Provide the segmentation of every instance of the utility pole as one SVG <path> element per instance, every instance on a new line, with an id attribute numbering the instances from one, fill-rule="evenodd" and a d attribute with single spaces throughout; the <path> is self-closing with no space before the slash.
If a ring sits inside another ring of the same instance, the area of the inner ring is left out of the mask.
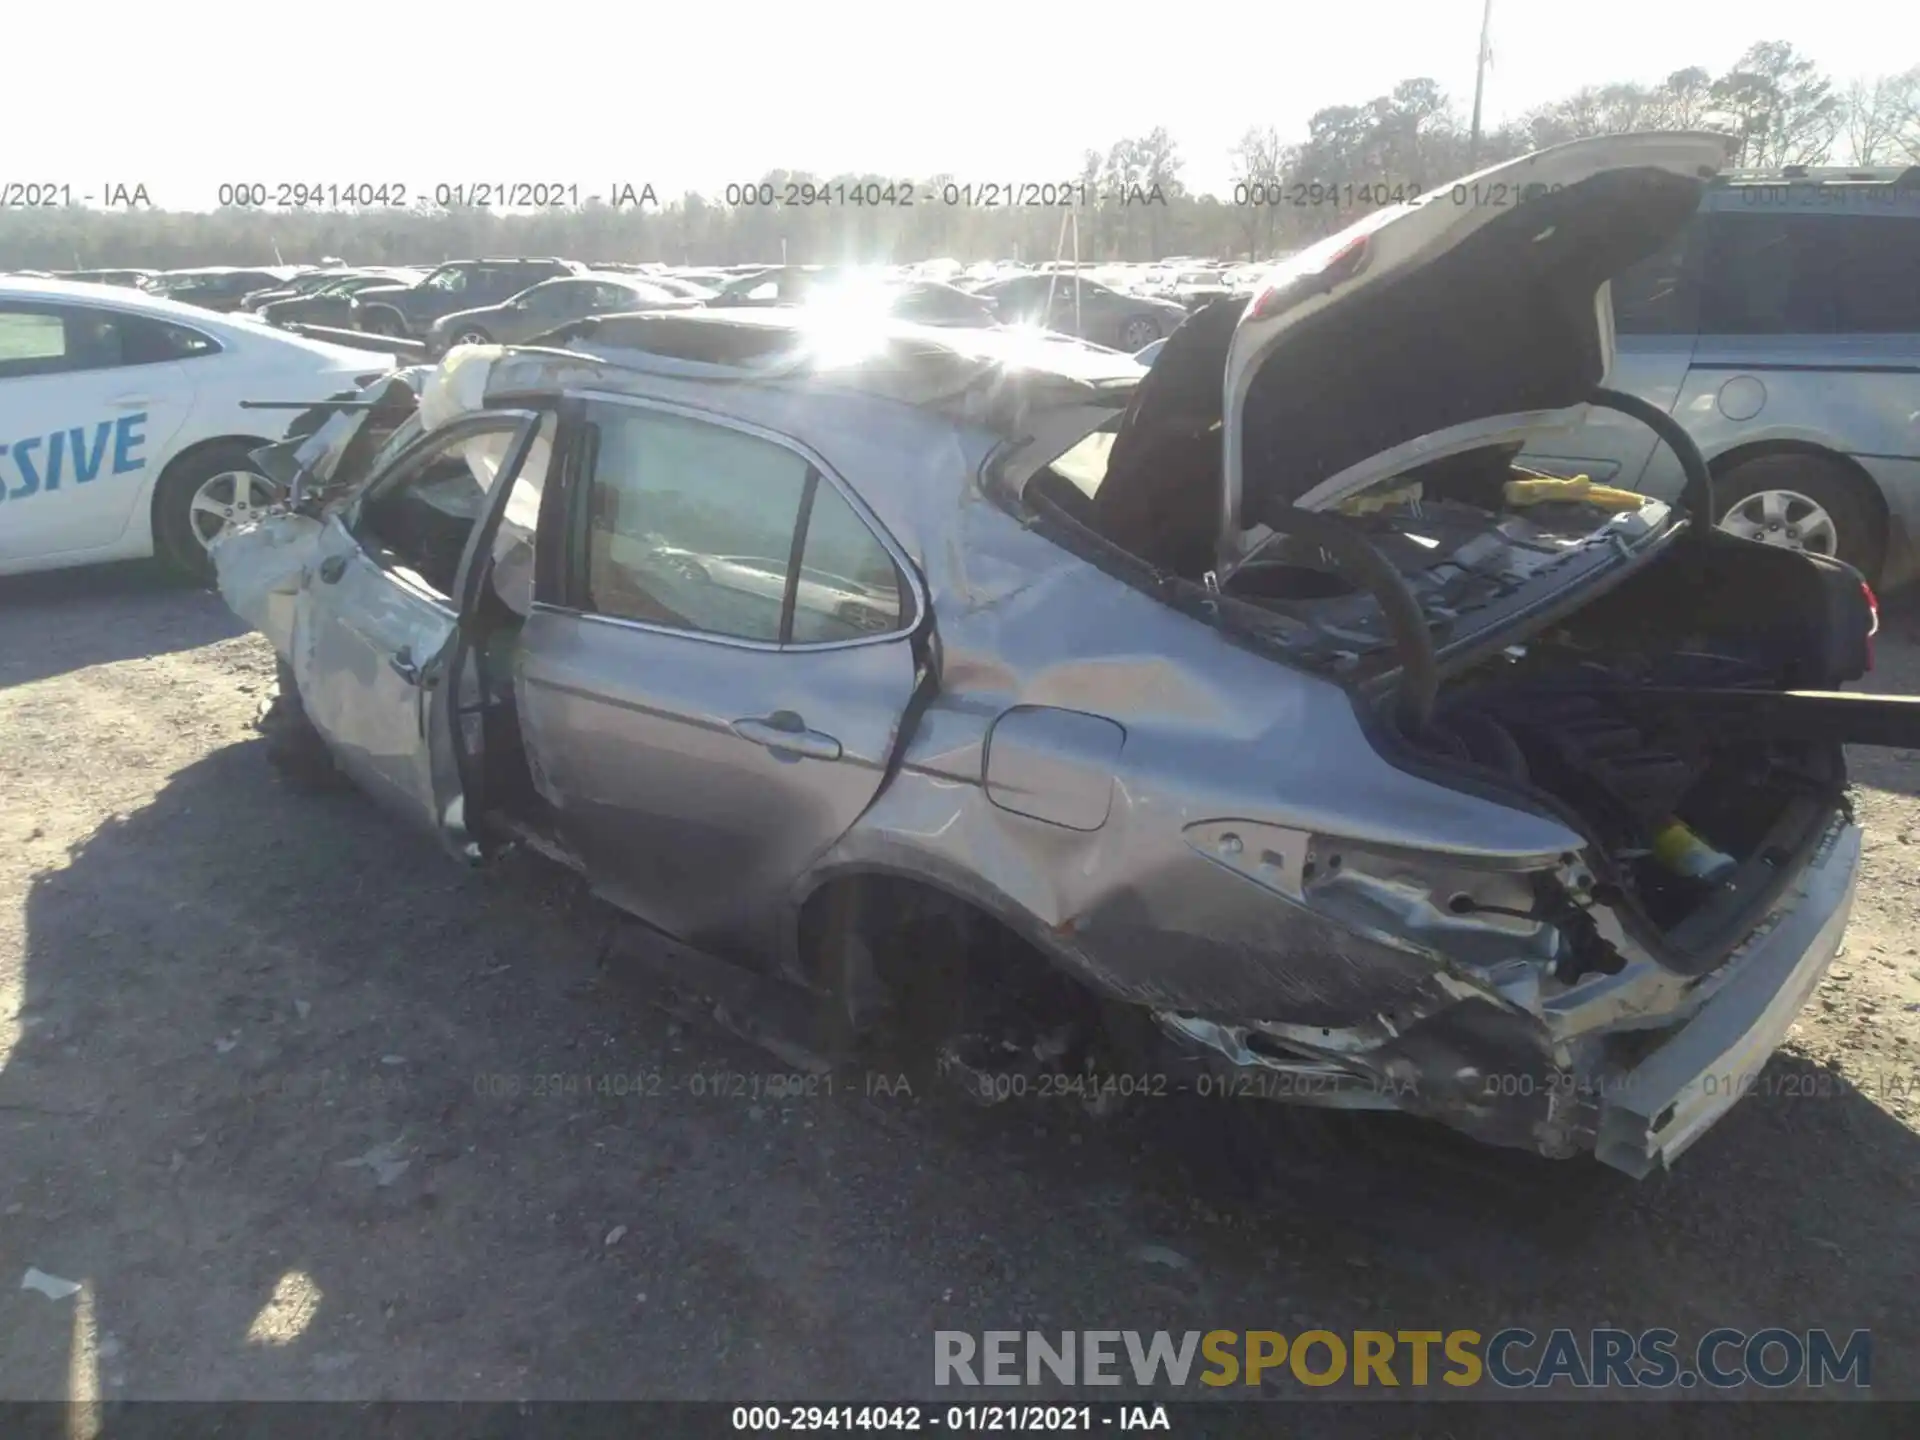
<path id="1" fill-rule="evenodd" d="M 1476 78 L 1470 130 L 1468 162 L 1467 168 L 1470 173 L 1477 169 L 1482 127 L 1482 105 L 1484 89 L 1484 78 L 1488 57 L 1492 0 L 1484 0 L 1482 25 L 1476 67 Z"/>

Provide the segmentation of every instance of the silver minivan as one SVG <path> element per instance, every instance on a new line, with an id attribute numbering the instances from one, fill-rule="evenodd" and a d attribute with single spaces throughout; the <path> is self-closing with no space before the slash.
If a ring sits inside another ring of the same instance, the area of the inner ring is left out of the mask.
<path id="1" fill-rule="evenodd" d="M 1897 588 L 1920 571 L 1920 167 L 1732 172 L 1709 186 L 1693 223 L 1660 252 L 1613 280 L 1618 365 L 1608 383 L 1665 409 L 1686 428 L 1711 465 L 1721 526 L 1754 539 L 1839 557 L 1883 589 Z M 1645 427 L 1616 412 L 1595 410 L 1577 427 L 1531 441 L 1523 461 L 1557 474 L 1585 473 L 1598 481 L 1673 500 L 1684 484 L 1676 459 Z"/>

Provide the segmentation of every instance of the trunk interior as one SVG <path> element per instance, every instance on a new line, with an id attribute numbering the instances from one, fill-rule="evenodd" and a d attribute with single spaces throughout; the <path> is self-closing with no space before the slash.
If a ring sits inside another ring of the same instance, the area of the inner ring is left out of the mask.
<path id="1" fill-rule="evenodd" d="M 1846 769 L 1841 727 L 1782 726 L 1765 698 L 1789 691 L 1826 690 L 1861 674 L 1868 613 L 1856 576 L 1824 569 L 1789 552 L 1715 536 L 1706 544 L 1677 544 L 1621 586 L 1527 639 L 1442 680 L 1430 725 L 1414 744 L 1443 768 L 1548 798 L 1592 840 L 1596 896 L 1674 969 L 1699 974 L 1716 966 L 1803 865 L 1845 803 Z"/>
<path id="2" fill-rule="evenodd" d="M 1449 785 L 1553 813 L 1590 838 L 1594 898 L 1675 971 L 1700 974 L 1717 966 L 1813 853 L 1845 799 L 1846 773 L 1840 725 L 1784 724 L 1770 701 L 1785 692 L 1834 690 L 1867 670 L 1870 611 L 1859 577 L 1847 568 L 1717 533 L 1666 537 L 1666 506 L 1513 467 L 1511 446 L 1454 456 L 1392 479 L 1320 517 L 1363 539 L 1428 649 L 1430 699 L 1412 725 L 1384 701 L 1412 683 L 1405 642 L 1380 591 L 1308 535 L 1279 536 L 1209 595 L 1190 565 L 1169 586 L 1164 553 L 1150 558 L 1163 596 L 1199 615 L 1211 599 L 1224 623 L 1301 667 L 1347 682 L 1365 707 L 1378 701 L 1377 743 L 1394 763 Z M 1087 450 L 1039 473 L 1026 495 L 1044 517 L 1102 536 L 1099 458 Z M 1613 541 L 1656 549 L 1628 572 Z M 1888 722 L 1920 744 L 1920 723 L 1901 715 Z M 1559 911 L 1566 896 L 1541 897 Z"/>
<path id="3" fill-rule="evenodd" d="M 1678 536 L 1618 584 L 1596 583 L 1588 600 L 1555 620 L 1514 623 L 1516 598 L 1563 588 L 1582 552 L 1602 566 L 1612 558 L 1588 541 L 1624 503 L 1603 490 L 1599 502 L 1542 498 L 1581 492 L 1512 466 L 1505 452 L 1473 452 L 1399 478 L 1349 506 L 1340 521 L 1360 532 L 1410 594 L 1440 658 L 1431 702 L 1410 726 L 1402 712 L 1386 745 L 1441 779 L 1521 794 L 1574 823 L 1591 841 L 1596 897 L 1672 968 L 1694 974 L 1714 968 L 1804 864 L 1844 801 L 1847 771 L 1839 726 L 1783 725 L 1764 697 L 1834 689 L 1866 671 L 1869 609 L 1857 574 L 1720 533 Z M 1401 661 L 1400 686 L 1412 683 L 1400 646 L 1375 646 L 1388 628 L 1380 599 L 1304 541 L 1283 539 L 1269 562 L 1237 571 L 1225 590 L 1283 623 L 1319 663 L 1362 679 L 1378 664 Z"/>

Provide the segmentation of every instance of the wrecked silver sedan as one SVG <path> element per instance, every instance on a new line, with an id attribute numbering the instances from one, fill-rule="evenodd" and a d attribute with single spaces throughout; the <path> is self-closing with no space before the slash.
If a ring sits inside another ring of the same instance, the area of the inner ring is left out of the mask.
<path id="1" fill-rule="evenodd" d="M 1846 566 L 1717 532 L 1701 456 L 1666 414 L 1604 388 L 1613 348 L 1607 279 L 1680 228 L 1725 152 L 1717 136 L 1616 136 L 1541 152 L 1368 219 L 1288 262 L 1258 296 L 1210 305 L 1175 333 L 1154 367 L 1056 338 L 769 310 L 601 317 L 556 349 L 457 349 L 440 367 L 393 376 L 275 449 L 292 503 L 214 549 L 223 594 L 283 657 L 283 713 L 318 756 L 476 862 L 521 843 L 565 860 L 616 906 L 697 948 L 804 985 L 857 1034 L 905 992 L 984 947 L 1095 1001 L 1115 1035 L 1307 1103 L 1414 1111 L 1488 1141 L 1645 1172 L 1676 1157 L 1748 1089 L 1839 947 L 1859 869 L 1842 742 L 1920 745 L 1908 702 L 1832 692 L 1869 668 L 1872 595 Z M 1678 505 L 1518 468 L 1529 435 L 1582 421 L 1591 405 L 1624 410 L 1681 455 L 1690 487 Z"/>

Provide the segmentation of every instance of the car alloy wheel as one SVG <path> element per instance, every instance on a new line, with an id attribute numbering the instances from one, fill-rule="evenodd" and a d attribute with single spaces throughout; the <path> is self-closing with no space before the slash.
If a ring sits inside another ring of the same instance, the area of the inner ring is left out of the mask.
<path id="1" fill-rule="evenodd" d="M 1836 556 L 1839 549 L 1838 529 L 1826 509 L 1813 499 L 1796 491 L 1781 489 L 1765 489 L 1746 496 L 1729 507 L 1718 528 L 1766 544 L 1828 556 Z"/>
<path id="2" fill-rule="evenodd" d="M 1135 317 L 1126 322 L 1121 331 L 1121 348 L 1131 353 L 1143 348 L 1160 337 L 1160 328 L 1154 320 L 1144 317 Z"/>
<path id="3" fill-rule="evenodd" d="M 203 482 L 194 493 L 187 507 L 191 532 L 204 551 L 219 534 L 231 526 L 244 523 L 278 502 L 281 496 L 279 487 L 262 475 L 239 470 L 216 473 Z"/>
<path id="4" fill-rule="evenodd" d="M 483 331 L 475 329 L 470 329 L 457 334 L 453 342 L 454 345 L 483 345 L 491 343 L 490 337 Z"/>

